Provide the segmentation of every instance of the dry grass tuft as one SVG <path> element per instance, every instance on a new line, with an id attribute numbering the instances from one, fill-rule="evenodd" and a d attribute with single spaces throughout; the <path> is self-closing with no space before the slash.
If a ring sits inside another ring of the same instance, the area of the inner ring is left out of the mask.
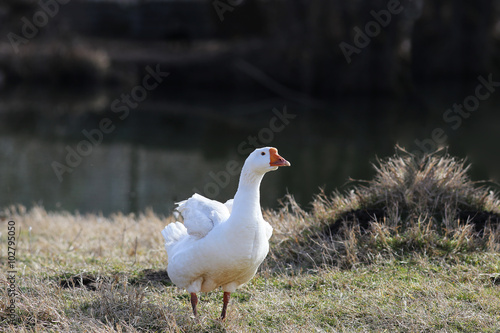
<path id="1" fill-rule="evenodd" d="M 278 253 L 273 257 L 276 264 L 293 262 L 298 267 L 315 267 L 336 265 L 351 267 L 361 262 L 371 262 L 380 257 L 400 257 L 416 251 L 424 254 L 442 256 L 448 254 L 480 250 L 489 251 L 498 251 L 500 247 L 500 201 L 497 194 L 485 186 L 470 180 L 467 174 L 470 166 L 463 160 L 459 160 L 441 151 L 419 158 L 398 147 L 395 155 L 377 162 L 374 166 L 376 173 L 374 179 L 355 186 L 346 194 L 334 193 L 331 197 L 322 192 L 314 199 L 312 211 L 308 213 L 300 209 L 291 196 L 287 197 L 282 209 L 275 213 L 269 213 L 269 217 L 278 227 L 279 236 L 275 238 L 280 245 Z"/>

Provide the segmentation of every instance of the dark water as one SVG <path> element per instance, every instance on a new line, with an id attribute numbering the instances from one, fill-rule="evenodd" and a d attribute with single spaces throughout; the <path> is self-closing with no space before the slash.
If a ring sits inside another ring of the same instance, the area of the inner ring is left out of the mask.
<path id="1" fill-rule="evenodd" d="M 111 213 L 116 212 L 140 212 L 150 207 L 157 213 L 168 214 L 176 201 L 189 197 L 195 190 L 209 197 L 223 201 L 233 197 L 239 180 L 235 170 L 239 170 L 252 146 L 275 146 L 293 165 L 266 175 L 261 188 L 261 199 L 263 207 L 277 207 L 279 199 L 290 192 L 305 208 L 321 187 L 327 192 L 348 189 L 348 178 L 367 179 L 374 175 L 370 165 L 376 158 L 392 155 L 396 143 L 414 151 L 420 147 L 429 148 L 448 144 L 450 153 L 459 157 L 468 157 L 472 164 L 471 177 L 476 180 L 500 180 L 500 112 L 500 92 L 494 92 L 466 118 L 445 121 L 443 114 L 456 103 L 462 103 L 466 97 L 474 93 L 475 82 L 468 85 L 445 84 L 422 88 L 412 98 L 356 98 L 326 103 L 320 107 L 274 98 L 233 98 L 206 96 L 202 93 L 148 99 L 132 109 L 127 117 L 120 119 L 121 114 L 112 112 L 110 106 L 117 93 L 100 91 L 82 95 L 63 95 L 56 93 L 11 92 L 0 97 L 0 207 L 16 204 L 28 206 L 39 204 L 50 210 Z"/>

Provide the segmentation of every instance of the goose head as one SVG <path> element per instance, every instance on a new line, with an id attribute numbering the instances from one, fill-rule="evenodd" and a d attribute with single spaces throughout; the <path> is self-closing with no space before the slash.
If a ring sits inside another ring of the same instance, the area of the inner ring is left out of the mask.
<path id="1" fill-rule="evenodd" d="M 280 167 L 285 166 L 292 166 L 289 162 L 279 155 L 277 149 L 273 147 L 266 147 L 257 149 L 251 153 L 245 162 L 245 167 L 249 168 L 254 172 L 258 174 L 264 174 L 270 171 L 276 170 Z"/>

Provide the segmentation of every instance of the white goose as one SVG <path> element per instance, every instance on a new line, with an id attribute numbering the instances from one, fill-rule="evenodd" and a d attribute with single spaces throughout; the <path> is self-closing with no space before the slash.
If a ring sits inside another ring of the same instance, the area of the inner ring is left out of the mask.
<path id="1" fill-rule="evenodd" d="M 238 189 L 233 200 L 229 200 L 226 204 L 195 194 L 190 198 L 177 204 L 178 210 L 184 218 L 184 224 L 177 222 L 167 225 L 162 231 L 168 256 L 168 275 L 174 284 L 187 290 L 191 295 L 191 303 L 194 315 L 197 316 L 197 293 L 211 291 L 220 286 L 224 292 L 221 319 L 225 319 L 227 306 L 232 292 L 252 278 L 269 251 L 269 239 L 272 233 L 272 227 L 264 220 L 261 212 L 259 187 L 265 173 L 275 170 L 280 166 L 290 166 L 290 163 L 280 156 L 276 148 L 267 147 L 257 149 L 248 156 L 242 169 Z"/>

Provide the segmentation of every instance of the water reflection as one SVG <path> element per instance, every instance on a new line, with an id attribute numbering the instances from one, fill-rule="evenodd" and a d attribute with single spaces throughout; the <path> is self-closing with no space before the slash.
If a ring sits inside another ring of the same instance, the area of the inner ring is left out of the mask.
<path id="1" fill-rule="evenodd" d="M 196 190 L 217 200 L 228 200 L 236 191 L 238 176 L 233 176 L 228 181 L 220 175 L 227 170 L 229 160 L 240 167 L 246 157 L 238 152 L 238 145 L 253 136 L 259 144 L 277 146 L 282 155 L 292 163 L 292 168 L 285 168 L 267 175 L 261 187 L 262 204 L 266 207 L 276 207 L 279 199 L 288 192 L 294 195 L 305 207 L 322 186 L 327 192 L 337 189 L 342 190 L 348 178 L 367 179 L 373 174 L 370 164 L 377 156 L 382 157 L 393 154 L 395 143 L 414 149 L 414 140 L 427 138 L 435 127 L 442 127 L 447 135 L 451 153 L 461 157 L 469 156 L 473 164 L 472 175 L 474 179 L 500 179 L 498 165 L 500 156 L 497 107 L 499 99 L 490 99 L 457 130 L 447 128 L 442 119 L 442 112 L 461 95 L 459 90 L 456 95 L 434 97 L 430 92 L 426 98 L 430 107 L 426 113 L 414 103 L 389 99 L 342 102 L 332 104 L 328 113 L 320 110 L 313 113 L 303 107 L 287 101 L 272 99 L 240 103 L 181 103 L 172 98 L 168 100 L 153 99 L 145 103 L 125 121 L 119 122 L 105 107 L 112 98 L 106 95 L 98 94 L 83 106 L 70 105 L 72 112 L 51 112 L 40 110 L 41 107 L 54 111 L 54 103 L 37 104 L 17 98 L 4 98 L 1 103 L 0 144 L 0 207 L 18 203 L 26 205 L 41 204 L 50 210 L 64 210 L 86 212 L 140 212 L 151 206 L 158 213 L 170 213 L 174 202 L 188 197 Z M 63 174 L 63 182 L 59 181 L 53 167 L 54 160 L 64 164 L 70 146 L 73 150 L 84 137 L 81 130 L 96 128 L 103 117 L 108 117 L 116 122 L 116 130 L 104 136 L 102 143 L 93 147 L 90 155 L 84 156 L 78 166 Z M 281 130 L 258 137 L 262 128 L 269 128 L 274 109 L 282 110 L 285 106 L 297 116 Z M 59 102 L 56 107 L 64 109 L 64 105 Z"/>

